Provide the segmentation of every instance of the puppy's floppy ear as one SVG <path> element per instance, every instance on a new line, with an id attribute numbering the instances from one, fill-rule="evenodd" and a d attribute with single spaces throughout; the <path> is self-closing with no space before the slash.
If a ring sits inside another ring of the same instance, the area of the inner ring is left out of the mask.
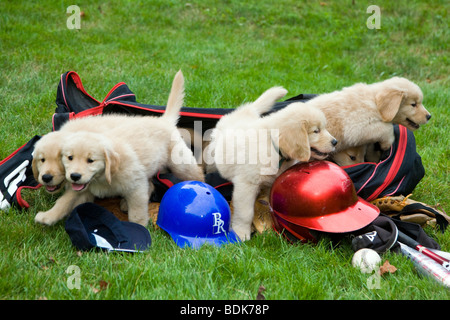
<path id="1" fill-rule="evenodd" d="M 398 89 L 390 88 L 386 88 L 388 89 L 383 90 L 376 94 L 375 99 L 376 104 L 379 111 L 384 122 L 391 122 L 397 114 L 404 96 L 404 92 Z"/>
<path id="2" fill-rule="evenodd" d="M 297 122 L 293 121 L 288 121 L 290 122 L 284 125 L 280 129 L 279 142 L 279 146 L 283 154 L 287 156 L 289 159 L 293 159 L 298 160 L 304 162 L 309 161 L 311 154 L 308 134 L 307 129 L 308 125 L 306 121 Z"/>
<path id="3" fill-rule="evenodd" d="M 111 178 L 119 168 L 120 160 L 119 154 L 113 150 L 105 147 L 104 149 L 105 161 L 105 177 L 108 183 L 111 184 Z"/>
<path id="4" fill-rule="evenodd" d="M 39 171 L 37 167 L 37 161 L 34 156 L 32 160 L 32 168 L 33 176 L 36 182 L 37 181 L 38 183 Z"/>

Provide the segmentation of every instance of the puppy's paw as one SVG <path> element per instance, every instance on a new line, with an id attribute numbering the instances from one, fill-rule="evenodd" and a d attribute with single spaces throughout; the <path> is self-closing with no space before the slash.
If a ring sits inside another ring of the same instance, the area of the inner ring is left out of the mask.
<path id="1" fill-rule="evenodd" d="M 147 227 L 149 220 L 149 215 L 147 211 L 145 214 L 139 215 L 128 214 L 129 220 L 131 222 L 139 224 L 145 226 L 143 227 Z"/>
<path id="2" fill-rule="evenodd" d="M 392 145 L 393 144 L 387 141 L 383 142 L 380 142 L 380 146 L 381 150 L 386 151 L 384 150 L 389 150 L 391 147 Z"/>
<path id="3" fill-rule="evenodd" d="M 58 220 L 54 218 L 52 214 L 47 211 L 45 212 L 38 212 L 34 219 L 36 223 L 42 224 L 45 225 L 50 226 L 56 223 Z"/>
<path id="4" fill-rule="evenodd" d="M 245 241 L 250 240 L 251 236 L 251 225 L 248 226 L 240 224 L 232 224 L 232 230 L 237 234 L 241 241 Z"/>
<path id="5" fill-rule="evenodd" d="M 395 140 L 395 137 L 393 133 L 391 134 L 389 134 L 389 136 L 380 141 L 379 140 L 380 147 L 382 150 L 386 150 L 390 149 Z"/>

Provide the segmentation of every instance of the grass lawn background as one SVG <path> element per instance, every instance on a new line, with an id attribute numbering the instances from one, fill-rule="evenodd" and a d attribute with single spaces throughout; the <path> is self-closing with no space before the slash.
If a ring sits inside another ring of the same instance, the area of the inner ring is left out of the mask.
<path id="1" fill-rule="evenodd" d="M 412 198 L 433 205 L 439 203 L 444 210 L 449 210 L 449 89 L 449 5 L 447 1 L 318 1 L 121 1 L 4 1 L 0 6 L 0 160 L 4 158 L 37 134 L 42 135 L 51 130 L 51 117 L 54 111 L 57 85 L 61 74 L 72 69 L 81 76 L 86 91 L 100 101 L 116 83 L 124 81 L 136 95 L 138 102 L 165 106 L 173 75 L 181 68 L 186 80 L 186 107 L 236 107 L 244 102 L 253 100 L 270 87 L 282 84 L 289 92 L 287 98 L 302 93 L 324 93 L 360 82 L 376 82 L 395 76 L 404 76 L 417 83 L 424 91 L 424 104 L 433 116 L 430 122 L 415 133 L 418 150 L 427 174 L 415 190 Z M 368 287 L 368 276 L 351 267 L 352 251 L 348 240 L 334 249 L 326 240 L 316 245 L 291 245 L 272 231 L 256 236 L 246 243 L 222 248 L 205 247 L 197 251 L 179 249 L 166 234 L 149 226 L 153 242 L 151 250 L 139 255 L 106 254 L 99 252 L 77 252 L 64 230 L 64 222 L 46 228 L 34 223 L 35 213 L 51 207 L 56 198 L 38 190 L 27 195 L 32 207 L 24 212 L 13 209 L 0 213 L 0 299 L 255 299 L 260 286 L 264 285 L 266 299 L 450 299 L 450 292 L 431 280 L 419 276 L 404 257 L 389 253 L 382 256 L 399 269 L 395 273 L 381 277 L 378 290 Z M 68 30 L 66 7 L 77 4 L 83 13 L 80 30 Z M 369 29 L 365 22 L 372 15 L 365 10 L 371 3 L 381 7 L 381 29 Z M 79 267 L 81 274 L 81 289 L 69 289 L 67 268 L 72 265 Z M 446 251 L 450 251 L 449 230 L 442 234 L 428 227 L 426 232 L 434 237 Z"/>

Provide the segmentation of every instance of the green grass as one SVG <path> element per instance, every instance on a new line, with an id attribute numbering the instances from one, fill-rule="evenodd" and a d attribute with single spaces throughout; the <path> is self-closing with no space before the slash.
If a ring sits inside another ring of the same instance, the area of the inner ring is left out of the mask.
<path id="1" fill-rule="evenodd" d="M 418 149 L 427 173 L 414 192 L 412 198 L 433 205 L 438 203 L 448 211 L 450 189 L 448 176 L 450 143 L 448 126 L 450 114 L 448 43 L 449 39 L 448 1 L 378 1 L 381 11 L 381 30 L 371 30 L 366 27 L 368 1 L 266 1 L 122 1 L 101 2 L 76 1 L 84 14 L 79 31 L 66 29 L 66 8 L 73 3 L 65 1 L 6 1 L 0 8 L 0 159 L 4 158 L 36 134 L 44 134 L 50 130 L 59 75 L 70 70 L 78 72 L 87 91 L 100 101 L 117 82 L 125 81 L 141 103 L 165 105 L 174 73 L 181 68 L 186 78 L 186 106 L 230 108 L 254 99 L 271 86 L 281 85 L 289 90 L 288 96 L 332 91 L 357 82 L 376 82 L 396 75 L 406 77 L 417 83 L 424 91 L 424 104 L 433 115 L 431 122 L 415 133 Z M 34 216 L 38 211 L 49 209 L 56 199 L 39 190 L 26 196 L 34 205 L 27 211 L 9 210 L 0 214 L 0 299 L 255 299 L 260 286 L 264 285 L 266 299 L 446 299 L 450 298 L 449 291 L 416 273 L 411 263 L 401 256 L 389 252 L 382 257 L 398 268 L 396 273 L 382 276 L 379 289 L 370 289 L 367 284 L 369 276 L 351 267 L 352 252 L 348 239 L 334 249 L 326 240 L 314 245 L 292 245 L 273 232 L 257 235 L 244 244 L 227 246 L 223 248 L 205 247 L 197 251 L 179 249 L 164 232 L 149 226 L 153 241 L 152 248 L 147 253 L 131 255 L 90 252 L 77 253 L 64 230 L 63 222 L 49 228 L 34 224 Z M 69 290 L 67 268 L 72 265 L 79 266 L 81 273 L 81 288 Z M 428 227 L 427 232 L 439 242 L 444 250 L 450 251 L 449 230 L 442 234 Z"/>

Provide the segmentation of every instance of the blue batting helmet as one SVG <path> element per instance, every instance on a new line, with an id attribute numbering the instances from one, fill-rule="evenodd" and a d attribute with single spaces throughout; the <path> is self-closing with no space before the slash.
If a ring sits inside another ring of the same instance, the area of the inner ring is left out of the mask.
<path id="1" fill-rule="evenodd" d="M 194 248 L 198 248 L 205 243 L 220 246 L 225 243 L 234 243 L 239 241 L 238 236 L 230 228 L 230 221 L 231 213 L 230 208 L 225 198 L 215 189 L 211 186 L 205 183 L 197 181 L 185 181 L 176 184 L 167 190 L 161 201 L 157 221 L 157 225 L 169 234 L 179 247 L 183 248 L 187 246 Z"/>

